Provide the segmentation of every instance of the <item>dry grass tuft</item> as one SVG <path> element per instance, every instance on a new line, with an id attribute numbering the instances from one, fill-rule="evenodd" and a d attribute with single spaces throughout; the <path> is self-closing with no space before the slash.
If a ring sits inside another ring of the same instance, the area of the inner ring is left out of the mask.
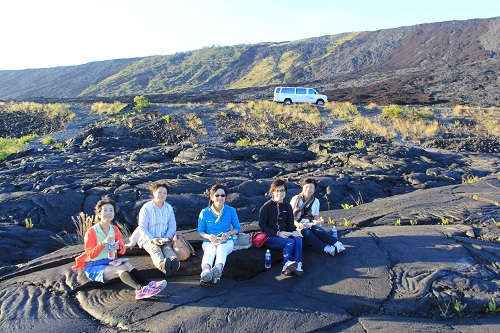
<path id="1" fill-rule="evenodd" d="M 390 128 L 379 123 L 373 121 L 365 117 L 357 116 L 353 120 L 349 126 L 348 124 L 348 128 L 351 127 L 357 130 L 362 133 L 369 133 L 389 139 L 396 137 L 396 133 Z"/>
<path id="2" fill-rule="evenodd" d="M 359 111 L 356 106 L 349 102 L 329 102 L 324 105 L 325 110 L 330 110 L 330 115 L 334 118 L 345 120 L 348 120 L 353 118 L 354 116 L 359 115 Z"/>

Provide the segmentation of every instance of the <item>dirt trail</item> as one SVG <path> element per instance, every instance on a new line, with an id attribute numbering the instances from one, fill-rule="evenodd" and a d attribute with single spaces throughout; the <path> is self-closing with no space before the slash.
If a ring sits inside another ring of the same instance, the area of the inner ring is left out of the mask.
<path id="1" fill-rule="evenodd" d="M 87 106 L 74 105 L 70 107 L 70 111 L 74 113 L 75 117 L 67 124 L 66 128 L 59 131 L 50 133 L 44 136 L 42 136 L 34 140 L 29 143 L 29 148 L 36 148 L 41 146 L 41 142 L 43 138 L 49 136 L 54 138 L 58 142 L 64 142 L 74 137 L 83 132 L 86 127 L 90 124 L 94 122 L 99 120 L 104 119 L 105 116 L 94 114 L 90 114 L 90 108 L 91 107 Z"/>

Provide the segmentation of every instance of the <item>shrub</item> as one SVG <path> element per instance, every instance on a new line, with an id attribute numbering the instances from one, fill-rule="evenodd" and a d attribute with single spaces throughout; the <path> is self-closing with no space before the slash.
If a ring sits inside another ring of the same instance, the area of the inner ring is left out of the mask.
<path id="1" fill-rule="evenodd" d="M 27 148 L 28 143 L 38 137 L 35 133 L 30 135 L 24 136 L 18 139 L 14 138 L 0 138 L 0 161 L 5 160 L 9 156 L 24 150 Z"/>
<path id="2" fill-rule="evenodd" d="M 400 106 L 396 105 L 389 105 L 391 106 L 384 107 L 382 110 L 382 115 L 383 115 L 390 118 L 399 118 L 403 116 L 404 111 Z"/>
<path id="3" fill-rule="evenodd" d="M 167 122 L 165 123 L 170 123 L 172 121 L 172 117 L 169 115 L 165 115 L 164 117 L 163 115 L 163 119 Z"/>
<path id="4" fill-rule="evenodd" d="M 43 143 L 41 144 L 47 145 L 54 144 L 56 141 L 56 139 L 52 137 L 48 136 L 46 137 L 44 137 L 41 142 Z"/>
<path id="5" fill-rule="evenodd" d="M 134 99 L 135 106 L 133 108 L 138 111 L 140 112 L 145 109 L 151 106 L 152 105 L 148 100 L 148 99 L 143 96 L 135 96 Z"/>
<path id="6" fill-rule="evenodd" d="M 37 138 L 39 136 L 36 134 L 31 134 L 22 137 L 18 139 L 20 143 L 25 144 L 30 142 Z"/>
<path id="7" fill-rule="evenodd" d="M 472 184 L 478 180 L 478 176 L 468 176 L 462 179 L 462 184 Z"/>
<path id="8" fill-rule="evenodd" d="M 489 302 L 487 306 L 485 306 L 485 311 L 486 313 L 491 312 L 496 312 L 500 311 L 500 307 L 498 307 L 494 298 L 492 297 L 490 302 Z"/>
<path id="9" fill-rule="evenodd" d="M 127 104 L 119 102 L 120 101 L 115 101 L 114 103 L 110 103 L 98 102 L 92 104 L 91 106 L 90 113 L 105 114 L 117 114 L 127 106 Z"/>
<path id="10" fill-rule="evenodd" d="M 341 204 L 341 206 L 344 210 L 348 210 L 354 207 L 354 206 L 347 203 L 343 203 L 345 204 Z"/>
<path id="11" fill-rule="evenodd" d="M 361 149 L 365 147 L 365 141 L 361 139 L 362 140 L 358 140 L 356 144 L 355 143 L 355 147 L 358 149 Z"/>
<path id="12" fill-rule="evenodd" d="M 239 138 L 236 143 L 236 146 L 241 147 L 246 147 L 251 145 L 251 140 L 247 138 Z"/>

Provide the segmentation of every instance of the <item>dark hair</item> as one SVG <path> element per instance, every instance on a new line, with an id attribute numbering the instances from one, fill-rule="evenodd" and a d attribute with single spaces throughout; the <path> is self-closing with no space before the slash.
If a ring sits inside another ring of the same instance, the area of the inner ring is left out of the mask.
<path id="1" fill-rule="evenodd" d="M 286 183 L 286 181 L 282 179 L 277 179 L 273 181 L 270 187 L 269 194 L 272 195 L 272 194 L 275 190 L 278 187 L 283 186 L 285 190 L 285 194 L 286 193 L 288 189 Z"/>
<path id="2" fill-rule="evenodd" d="M 209 193 L 209 205 L 211 202 L 211 198 L 219 189 L 223 189 L 224 193 L 226 196 L 227 198 L 228 193 L 228 189 L 226 185 L 220 184 L 216 184 L 212 186 Z"/>
<path id="3" fill-rule="evenodd" d="M 95 207 L 95 223 L 98 223 L 100 220 L 100 214 L 101 210 L 104 205 L 109 204 L 113 206 L 115 212 L 116 214 L 116 206 L 115 201 L 111 199 L 108 197 L 103 197 L 102 199 L 98 201 Z"/>
<path id="4" fill-rule="evenodd" d="M 302 187 L 307 184 L 313 184 L 316 189 L 317 187 L 317 183 L 315 179 L 311 177 L 307 177 L 309 178 L 305 178 L 301 183 L 301 187 Z"/>
<path id="5" fill-rule="evenodd" d="M 167 195 L 170 191 L 170 187 L 165 183 L 161 182 L 156 182 L 158 183 L 154 183 L 150 188 L 152 194 L 161 187 L 164 187 L 167 191 Z"/>

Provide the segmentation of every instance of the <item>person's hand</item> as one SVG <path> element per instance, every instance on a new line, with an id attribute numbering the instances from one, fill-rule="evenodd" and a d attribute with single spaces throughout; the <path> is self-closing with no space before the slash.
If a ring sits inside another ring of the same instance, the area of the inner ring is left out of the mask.
<path id="1" fill-rule="evenodd" d="M 120 246 L 118 242 L 114 242 L 113 247 L 112 248 L 117 251 L 119 250 Z"/>
<path id="2" fill-rule="evenodd" d="M 216 235 L 212 234 L 210 236 L 210 241 L 213 243 L 217 243 L 218 241 L 218 239 Z"/>
<path id="3" fill-rule="evenodd" d="M 230 233 L 229 232 L 225 233 L 227 232 L 224 232 L 221 237 L 221 240 L 226 240 L 230 237 Z"/>
<path id="4" fill-rule="evenodd" d="M 153 238 L 151 241 L 153 244 L 158 246 L 162 245 L 162 242 L 160 238 Z"/>
<path id="5" fill-rule="evenodd" d="M 300 237 L 300 236 L 298 231 L 294 231 L 290 234 L 294 237 Z"/>
<path id="6" fill-rule="evenodd" d="M 108 245 L 106 244 L 113 243 L 115 240 L 115 238 L 109 235 L 108 235 L 105 240 L 101 242 L 104 245 Z"/>
<path id="7" fill-rule="evenodd" d="M 298 223 L 297 226 L 298 229 L 301 229 L 306 228 L 306 225 L 303 223 Z"/>
<path id="8" fill-rule="evenodd" d="M 287 238 L 289 237 L 291 233 L 289 232 L 284 231 L 280 231 L 278 234 L 278 236 L 283 238 Z"/>
<path id="9" fill-rule="evenodd" d="M 324 221 L 325 221 L 323 217 L 320 217 L 317 219 L 317 223 L 320 224 L 324 223 Z"/>

